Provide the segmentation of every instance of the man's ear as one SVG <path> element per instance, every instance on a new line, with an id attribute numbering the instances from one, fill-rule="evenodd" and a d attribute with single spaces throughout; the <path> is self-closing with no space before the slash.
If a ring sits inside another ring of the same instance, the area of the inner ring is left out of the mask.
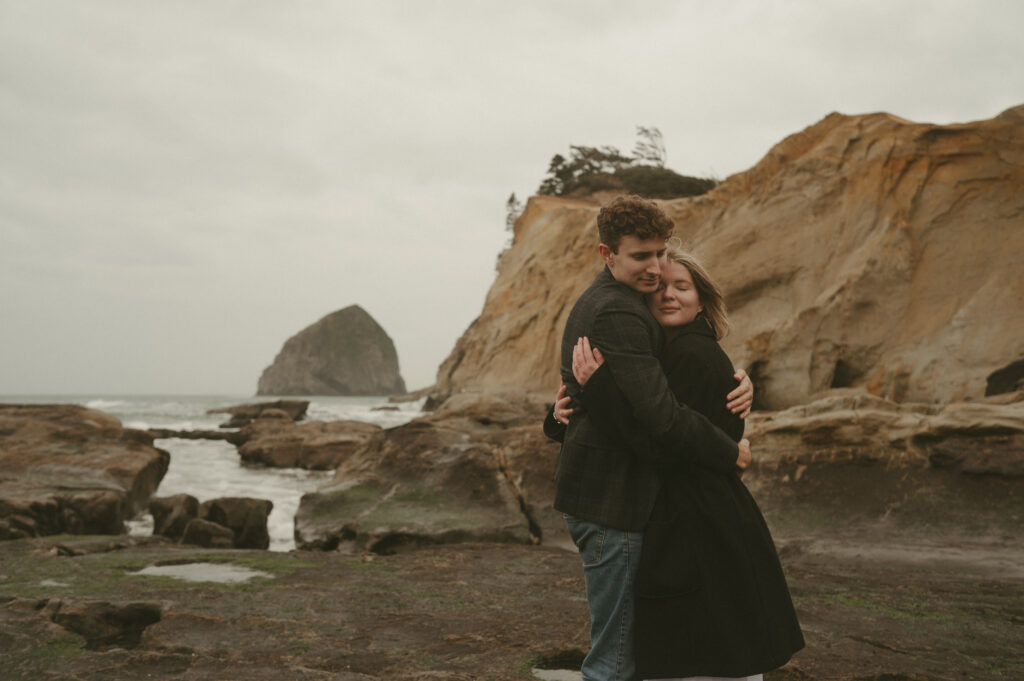
<path id="1" fill-rule="evenodd" d="M 598 247 L 599 253 L 606 264 L 611 265 L 612 257 L 613 253 L 610 247 L 603 243 L 599 243 Z"/>

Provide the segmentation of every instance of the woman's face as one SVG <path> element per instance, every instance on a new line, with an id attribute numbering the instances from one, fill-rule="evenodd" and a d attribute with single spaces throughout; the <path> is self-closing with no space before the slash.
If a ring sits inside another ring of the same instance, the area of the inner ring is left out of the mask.
<path id="1" fill-rule="evenodd" d="M 684 325 L 694 320 L 703 307 L 689 269 L 678 263 L 669 261 L 661 272 L 661 283 L 656 291 L 647 295 L 646 300 L 653 315 L 662 326 L 667 328 Z"/>

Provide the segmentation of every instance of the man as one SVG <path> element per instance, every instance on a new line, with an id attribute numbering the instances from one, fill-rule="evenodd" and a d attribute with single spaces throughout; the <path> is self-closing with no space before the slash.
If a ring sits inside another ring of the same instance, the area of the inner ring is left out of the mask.
<path id="1" fill-rule="evenodd" d="M 572 374 L 573 348 L 583 336 L 601 351 L 624 403 L 622 418 L 614 423 L 591 420 L 584 409 L 576 408 L 565 432 L 556 472 L 555 508 L 565 514 L 569 532 L 581 555 L 591 616 L 591 649 L 583 663 L 583 681 L 632 681 L 634 670 L 633 645 L 633 583 L 638 565 L 643 531 L 660 488 L 659 466 L 686 461 L 726 473 L 750 465 L 749 443 L 743 439 L 739 446 L 702 415 L 675 401 L 657 357 L 663 344 L 663 332 L 641 297 L 658 289 L 667 243 L 675 225 L 656 204 L 636 196 L 620 197 L 603 207 L 597 218 L 600 242 L 598 249 L 607 266 L 578 299 L 567 321 L 561 345 L 561 376 L 570 397 L 584 392 Z M 744 373 L 742 385 L 726 398 L 734 411 L 747 411 L 752 400 L 752 387 Z"/>

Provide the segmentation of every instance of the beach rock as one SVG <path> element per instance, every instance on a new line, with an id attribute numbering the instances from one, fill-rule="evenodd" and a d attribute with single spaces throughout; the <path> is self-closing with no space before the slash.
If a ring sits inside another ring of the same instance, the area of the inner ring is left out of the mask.
<path id="1" fill-rule="evenodd" d="M 112 647 L 127 649 L 136 648 L 146 627 L 160 620 L 162 609 L 160 603 L 141 602 L 115 603 L 104 601 L 61 599 L 48 602 L 45 608 L 52 613 L 53 621 L 67 630 L 83 637 L 87 650 L 102 650 Z"/>
<path id="2" fill-rule="evenodd" d="M 949 468 L 953 461 L 967 465 L 967 472 L 1016 475 L 1008 463 L 1020 453 L 1018 439 L 1024 432 L 1024 402 L 1010 404 L 958 403 L 945 405 L 898 403 L 868 394 L 847 394 L 827 397 L 779 412 L 769 413 L 754 412 L 748 420 L 747 436 L 757 444 L 758 466 L 775 468 L 795 464 L 818 465 L 850 462 L 877 462 L 887 466 L 926 465 L 933 460 Z M 984 461 L 992 458 L 985 453 L 997 442 L 1008 462 L 986 468 Z"/>
<path id="3" fill-rule="evenodd" d="M 267 549 L 269 545 L 269 536 L 267 525 L 269 515 L 274 505 L 270 500 L 239 497 L 226 497 L 210 500 L 202 503 L 199 508 L 199 519 L 230 529 L 232 536 L 232 547 L 237 548 Z"/>
<path id="4" fill-rule="evenodd" d="M 243 461 L 276 467 L 298 467 L 316 470 L 330 470 L 336 468 L 358 447 L 383 429 L 378 425 L 355 421 L 321 422 L 317 421 L 300 424 L 260 419 L 242 429 L 237 440 L 239 454 Z"/>
<path id="5" fill-rule="evenodd" d="M 779 412 L 754 412 L 748 420 L 747 436 L 751 439 L 754 461 L 742 478 L 765 512 L 781 524 L 792 524 L 807 531 L 806 522 L 823 523 L 841 518 L 849 522 L 928 524 L 940 527 L 960 527 L 981 508 L 1009 524 L 1019 517 L 1024 486 L 1024 402 L 1008 404 L 960 403 L 945 405 L 897 403 L 865 393 L 843 392 Z M 988 519 L 986 531 L 996 532 L 997 522 Z"/>
<path id="6" fill-rule="evenodd" d="M 949 435 L 930 446 L 929 460 L 932 466 L 944 468 L 953 468 L 966 474 L 977 475 L 989 475 L 1009 478 L 1024 477 L 1024 433 L 1014 434 L 974 435 Z"/>
<path id="7" fill-rule="evenodd" d="M 328 315 L 287 340 L 272 364 L 265 369 L 259 380 L 257 394 L 262 395 L 387 395 L 405 392 L 405 384 L 399 373 L 398 360 L 392 340 L 370 315 L 356 304 Z"/>
<path id="8" fill-rule="evenodd" d="M 480 438 L 495 447 L 495 453 L 499 466 L 512 486 L 521 502 L 521 509 L 530 524 L 532 534 L 543 544 L 575 550 L 570 539 L 562 512 L 553 507 L 555 488 L 554 476 L 561 444 L 547 438 L 538 426 L 534 424 L 506 428 L 496 432 L 484 435 Z"/>
<path id="9" fill-rule="evenodd" d="M 223 428 L 242 428 L 257 419 L 289 419 L 293 421 L 298 421 L 304 418 L 309 405 L 309 400 L 278 400 L 270 402 L 249 403 L 226 407 L 207 410 L 206 414 L 230 414 L 231 418 L 219 426 Z"/>
<path id="10" fill-rule="evenodd" d="M 210 548 L 234 548 L 234 532 L 229 528 L 220 524 L 199 518 L 194 518 L 188 522 L 180 542 L 180 543 Z"/>
<path id="11" fill-rule="evenodd" d="M 118 534 L 124 532 L 124 521 L 144 509 L 166 472 L 170 454 L 152 446 L 152 439 L 147 433 L 123 428 L 117 419 L 101 412 L 73 405 L 0 405 L 0 537 L 40 536 L 61 533 L 87 533 Z"/>
<path id="12" fill-rule="evenodd" d="M 434 423 L 480 433 L 492 432 L 497 428 L 505 428 L 538 424 L 538 413 L 543 418 L 544 410 L 526 394 L 521 391 L 510 391 L 502 395 L 485 392 L 464 392 L 450 396 L 425 417 L 425 422 Z"/>
<path id="13" fill-rule="evenodd" d="M 435 392 L 435 386 L 431 385 L 412 392 L 390 395 L 387 400 L 392 403 L 400 403 L 416 401 L 428 397 L 431 393 Z"/>
<path id="14" fill-rule="evenodd" d="M 378 553 L 391 553 L 422 545 L 473 541 L 526 543 L 539 540 L 536 523 L 530 521 L 522 495 L 509 473 L 502 466 L 503 458 L 501 445 L 487 440 L 487 435 L 503 431 L 503 423 L 517 423 L 538 418 L 490 395 L 489 413 L 467 400 L 464 410 L 450 407 L 376 435 L 350 455 L 336 471 L 332 481 L 314 493 L 304 495 L 295 519 L 296 543 L 301 548 L 334 550 L 340 546 L 352 546 Z"/>
<path id="15" fill-rule="evenodd" d="M 183 430 L 163 428 L 148 428 L 145 432 L 154 439 L 160 439 L 175 438 L 196 440 L 200 439 L 209 440 L 215 440 L 233 442 L 237 436 L 237 432 L 233 431 L 227 432 L 201 429 L 195 430 Z"/>
<path id="16" fill-rule="evenodd" d="M 733 330 L 722 343 L 737 367 L 748 369 L 756 383 L 759 408 L 780 409 L 807 402 L 831 388 L 860 387 L 893 401 L 950 403 L 1019 385 L 1024 358 L 1024 313 L 1012 301 L 1024 300 L 1024 279 L 1019 273 L 1024 254 L 1024 191 L 1024 105 L 989 120 L 946 126 L 914 123 L 884 113 L 854 116 L 834 114 L 779 143 L 753 168 L 729 177 L 704 196 L 659 202 L 673 219 L 683 244 L 696 253 L 725 290 Z M 513 245 L 504 255 L 480 316 L 466 330 L 438 371 L 436 395 L 441 398 L 463 391 L 531 390 L 552 398 L 558 386 L 560 336 L 573 302 L 600 269 L 595 220 L 599 208 L 589 201 L 533 196 L 515 223 Z"/>
<path id="17" fill-rule="evenodd" d="M 199 514 L 199 502 L 195 497 L 185 494 L 150 499 L 149 509 L 154 521 L 153 534 L 162 536 L 177 540 L 182 538 L 189 522 Z"/>

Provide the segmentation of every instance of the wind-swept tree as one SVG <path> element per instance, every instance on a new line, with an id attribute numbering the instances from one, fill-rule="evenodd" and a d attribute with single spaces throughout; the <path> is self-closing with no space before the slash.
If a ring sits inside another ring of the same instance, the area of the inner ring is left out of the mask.
<path id="1" fill-rule="evenodd" d="M 538 190 L 540 194 L 563 196 L 569 194 L 581 186 L 586 178 L 602 175 L 612 175 L 620 169 L 632 165 L 633 159 L 624 155 L 616 148 L 611 146 L 593 147 L 571 145 L 569 160 L 557 153 L 552 159 L 549 165 L 548 174 L 543 180 Z"/>
<path id="2" fill-rule="evenodd" d="M 561 196 L 589 195 L 606 190 L 634 193 L 650 198 L 667 199 L 704 194 L 718 184 L 714 179 L 683 176 L 665 166 L 667 155 L 662 134 L 657 127 L 636 126 L 638 140 L 632 156 L 624 156 L 617 148 L 609 146 L 595 147 L 571 145 L 568 158 L 560 154 L 554 155 L 537 192 L 542 195 Z"/>
<path id="3" fill-rule="evenodd" d="M 522 212 L 522 205 L 513 191 L 510 195 L 506 203 L 506 230 L 511 232 L 513 230 L 515 221 Z"/>
<path id="4" fill-rule="evenodd" d="M 651 127 L 637 126 L 636 133 L 638 138 L 633 153 L 633 157 L 638 164 L 664 168 L 667 160 L 667 154 L 662 134 L 657 127 Z"/>

